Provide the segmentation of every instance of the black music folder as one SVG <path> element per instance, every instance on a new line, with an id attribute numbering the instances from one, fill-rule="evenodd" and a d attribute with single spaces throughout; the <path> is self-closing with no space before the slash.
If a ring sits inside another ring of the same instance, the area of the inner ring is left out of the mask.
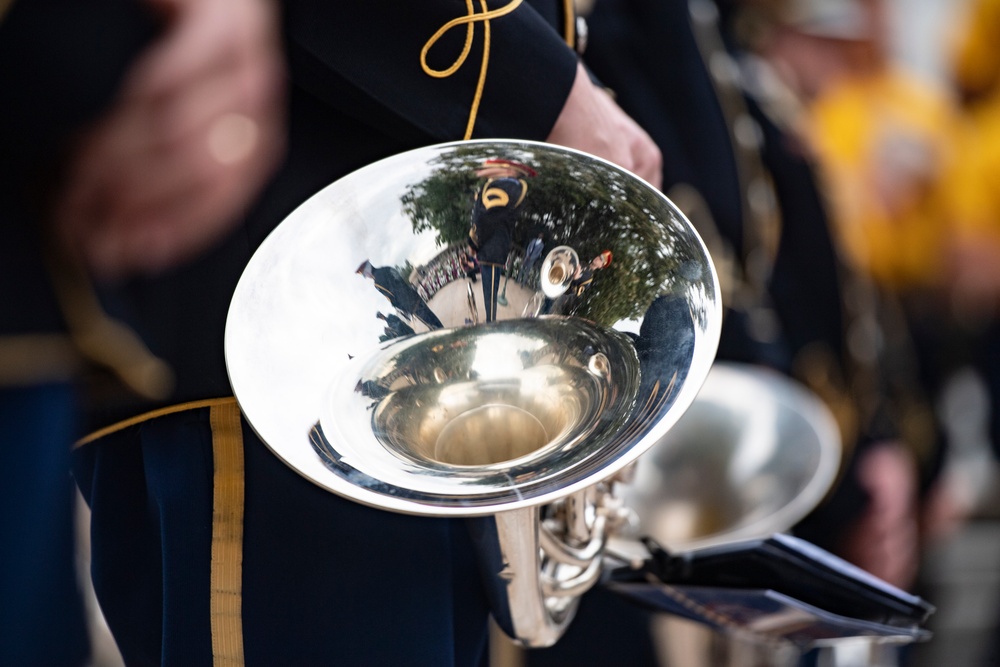
<path id="1" fill-rule="evenodd" d="M 608 587 L 646 607 L 696 620 L 722 631 L 769 641 L 789 641 L 804 649 L 848 638 L 867 637 L 881 641 L 904 643 L 926 640 L 931 634 L 920 627 L 935 609 L 926 601 L 899 589 L 812 544 L 787 535 L 779 534 L 763 539 L 743 541 L 679 553 L 669 553 L 650 540 L 645 540 L 651 556 L 640 565 L 614 569 L 605 583 Z"/>

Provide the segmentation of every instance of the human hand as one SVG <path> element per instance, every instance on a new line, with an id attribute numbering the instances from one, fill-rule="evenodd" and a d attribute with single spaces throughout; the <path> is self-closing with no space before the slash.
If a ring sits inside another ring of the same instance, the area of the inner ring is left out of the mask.
<path id="1" fill-rule="evenodd" d="M 895 586 L 906 589 L 914 582 L 919 564 L 919 535 L 916 505 L 916 469 L 911 455 L 899 442 L 886 442 L 875 445 L 863 453 L 857 471 L 859 482 L 871 498 L 865 512 L 849 530 L 842 554 L 846 559 Z"/>
<path id="2" fill-rule="evenodd" d="M 275 167 L 284 150 L 284 66 L 281 58 L 276 7 L 266 0 L 146 0 L 165 17 L 164 34 L 133 64 L 111 109 L 84 134 L 69 161 L 65 183 L 53 211 L 57 232 L 99 277 L 112 278 L 131 272 L 156 272 L 185 259 L 206 248 L 228 231 Z"/>
<path id="3" fill-rule="evenodd" d="M 581 150 L 606 159 L 634 173 L 659 189 L 662 184 L 662 156 L 659 149 L 646 132 L 620 108 L 606 92 L 594 85 L 582 65 L 578 65 L 576 76 L 569 96 L 547 140 L 547 142 Z"/>
<path id="4" fill-rule="evenodd" d="M 946 472 L 929 490 L 921 507 L 919 523 L 922 541 L 926 544 L 940 543 L 956 534 L 972 513 L 975 507 L 975 498 L 971 497 L 975 492 L 969 493 L 968 488 L 978 486 L 972 480 L 962 479 L 957 474 Z"/>
<path id="5" fill-rule="evenodd" d="M 965 316 L 975 316 L 983 319 L 992 316 L 1000 299 L 1000 238 L 993 232 L 958 231 L 949 238 L 942 252 L 944 259 L 946 284 L 953 307 Z"/>

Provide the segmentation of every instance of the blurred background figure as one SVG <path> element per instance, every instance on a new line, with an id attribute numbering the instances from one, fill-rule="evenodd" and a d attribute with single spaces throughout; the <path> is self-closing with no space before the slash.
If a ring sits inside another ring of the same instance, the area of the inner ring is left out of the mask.
<path id="1" fill-rule="evenodd" d="M 903 293 L 940 284 L 943 259 L 940 252 L 951 214 L 943 179 L 954 160 L 958 116 L 946 89 L 908 71 L 890 56 L 886 3 L 882 0 L 839 0 L 823 2 L 795 0 L 788 9 L 777 13 L 766 34 L 755 38 L 757 48 L 802 110 L 798 118 L 789 119 L 799 127 L 805 149 L 814 155 L 829 192 L 835 226 L 846 261 L 887 288 Z"/>
<path id="2" fill-rule="evenodd" d="M 129 70 L 114 107 L 82 136 L 65 173 L 65 189 L 53 216 L 69 247 L 78 249 L 87 265 L 104 277 L 130 272 L 155 273 L 193 257 L 233 228 L 279 162 L 284 147 L 284 116 L 283 74 L 276 8 L 258 0 L 195 2 L 188 0 L 148 0 L 151 9 L 165 24 L 164 34 Z"/>
<path id="3" fill-rule="evenodd" d="M 835 488 L 813 514 L 789 530 L 904 589 L 915 586 L 921 550 L 919 514 L 938 472 L 942 446 L 920 360 L 909 326 L 889 286 L 875 281 L 869 268 L 845 250 L 837 188 L 812 133 L 815 100 L 836 84 L 881 68 L 875 35 L 881 15 L 875 3 L 792 0 L 663 1 L 597 0 L 590 15 L 588 62 L 599 79 L 615 91 L 617 102 L 651 134 L 663 153 L 663 190 L 692 220 L 707 243 L 720 272 L 726 309 L 719 359 L 755 363 L 780 370 L 804 384 L 826 402 L 838 419 L 845 457 Z M 528 655 L 530 665 L 611 664 L 626 645 L 630 664 L 652 664 L 672 658 L 655 654 L 646 629 L 649 619 L 596 591 L 584 599 L 580 617 L 560 646 Z M 914 180 L 899 186 L 904 195 L 912 188 L 921 194 L 943 168 L 934 155 L 913 165 Z M 897 244 L 911 243 L 930 255 L 923 218 L 944 226 L 919 200 L 920 218 Z M 948 140 L 934 137 L 933 149 L 945 151 Z M 725 664 L 718 653 L 705 664 Z M 915 130 L 927 130 L 926 122 L 917 118 Z M 913 271 L 930 273 L 922 264 Z M 885 178 L 898 174 L 893 166 Z"/>
<path id="4" fill-rule="evenodd" d="M 88 657 L 87 630 L 75 572 L 73 495 L 69 470 L 69 451 L 78 434 L 78 392 L 80 379 L 109 371 L 136 392 L 157 396 L 169 387 L 169 372 L 127 328 L 105 316 L 90 288 L 90 275 L 109 279 L 126 273 L 159 271 L 202 251 L 237 221 L 239 213 L 277 163 L 283 142 L 282 66 L 273 12 L 255 0 L 197 2 L 157 0 L 145 3 L 108 0 L 83 6 L 68 2 L 0 2 L 0 155 L 0 286 L 0 508 L 0 665 L 83 665 Z"/>
<path id="5" fill-rule="evenodd" d="M 967 517 L 993 518 L 997 500 L 989 486 L 996 477 L 996 462 L 983 459 L 982 445 L 1000 452 L 1000 326 L 997 319 L 998 207 L 996 176 L 1000 146 L 997 86 L 1000 63 L 1000 4 L 989 0 L 952 3 L 912 3 L 877 0 L 810 2 L 772 3 L 770 18 L 742 28 L 752 49 L 763 58 L 789 103 L 785 108 L 798 131 L 801 149 L 814 161 L 827 193 L 832 222 L 848 267 L 878 291 L 884 316 L 898 322 L 883 331 L 905 330 L 916 354 L 915 372 L 898 374 L 903 361 L 892 342 L 887 345 L 897 384 L 909 375 L 937 412 L 931 432 L 927 412 L 905 406 L 901 423 L 910 454 L 918 464 L 919 552 L 976 562 L 968 552 L 970 543 L 986 558 L 997 538 L 989 520 L 953 539 Z M 989 566 L 959 583 L 947 570 L 967 567 L 956 562 L 925 574 L 923 585 L 941 575 L 959 590 L 938 589 L 946 602 L 968 595 L 961 613 L 944 610 L 939 626 L 955 631 L 910 652 L 914 664 L 935 664 L 941 656 L 963 652 L 962 664 L 996 664 L 996 640 L 984 651 L 975 632 L 996 623 L 998 609 Z M 900 489 L 907 483 L 897 475 L 901 468 L 876 459 L 877 465 L 861 473 L 870 480 L 883 475 L 897 479 L 880 487 Z M 849 545 L 854 559 L 864 563 L 867 545 Z M 940 24 L 936 32 L 920 25 L 936 18 Z M 924 52 L 923 68 L 913 56 L 914 46 Z M 766 3 L 755 2 L 758 19 Z"/>
<path id="6" fill-rule="evenodd" d="M 912 459 L 920 465 L 919 491 L 927 506 L 926 516 L 942 520 L 950 514 L 946 488 L 936 484 L 944 456 L 944 429 L 931 409 L 958 366 L 956 357 L 961 344 L 947 299 L 947 253 L 956 212 L 955 196 L 949 175 L 957 158 L 958 114 L 945 89 L 904 69 L 889 53 L 888 5 L 880 0 L 797 1 L 773 4 L 770 12 L 751 17 L 758 26 L 743 26 L 746 41 L 759 56 L 770 85 L 781 90 L 786 102 L 784 113 L 802 152 L 814 163 L 825 189 L 833 230 L 848 268 L 878 299 L 885 334 L 905 335 L 916 359 L 899 358 L 897 343 L 874 341 L 885 349 L 886 361 L 894 370 L 889 382 L 917 384 L 930 403 L 924 406 L 902 405 L 898 417 Z M 888 474 L 889 460 L 879 457 L 870 475 Z M 854 346 L 861 335 L 872 339 L 873 329 L 854 331 Z M 933 534 L 946 530 L 945 525 L 926 526 Z M 899 374 L 904 362 L 912 368 Z"/>
<path id="7" fill-rule="evenodd" d="M 997 180 L 997 169 L 1000 165 L 1000 42 L 995 38 L 1000 32 L 1000 4 L 991 0 L 971 0 L 955 27 L 950 55 L 955 93 L 961 104 L 962 122 L 957 154 L 951 181 L 957 207 L 953 236 L 948 245 L 948 289 L 956 319 L 966 336 L 968 357 L 964 359 L 980 373 L 988 388 L 990 400 L 989 436 L 995 452 L 1000 452 L 1000 321 L 997 316 L 1000 292 L 1000 184 Z"/>

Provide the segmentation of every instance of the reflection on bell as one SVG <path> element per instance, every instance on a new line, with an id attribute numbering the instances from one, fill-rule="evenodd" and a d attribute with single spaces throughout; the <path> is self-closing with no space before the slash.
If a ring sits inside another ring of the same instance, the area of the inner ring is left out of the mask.
<path id="1" fill-rule="evenodd" d="M 433 458 L 440 462 L 455 465 L 485 465 L 509 461 L 531 453 L 547 444 L 549 439 L 543 424 L 528 411 L 514 406 L 502 404 L 488 404 L 481 407 L 470 410 L 456 417 L 441 430 L 434 447 Z"/>
<path id="2" fill-rule="evenodd" d="M 575 250 L 568 246 L 559 246 L 550 251 L 543 262 L 540 272 L 540 280 L 543 293 L 550 298 L 557 298 L 568 290 L 580 266 L 579 256 Z"/>
<path id="3" fill-rule="evenodd" d="M 351 423 L 339 411 L 354 400 L 375 401 L 370 410 L 357 413 L 379 445 L 353 449 L 354 441 L 341 443 L 355 466 L 381 479 L 392 479 L 403 473 L 420 478 L 412 484 L 423 487 L 434 481 L 444 493 L 456 480 L 427 474 L 439 470 L 444 466 L 469 466 L 464 477 L 490 479 L 497 473 L 490 465 L 504 463 L 541 467 L 522 475 L 523 482 L 552 471 L 545 461 L 586 456 L 581 445 L 618 434 L 599 432 L 609 424 L 622 424 L 630 415 L 639 386 L 639 362 L 629 337 L 576 319 L 559 317 L 467 327 L 447 332 L 419 334 L 386 347 L 362 368 L 364 391 L 356 391 L 357 382 L 345 380 L 331 397 L 329 418 L 320 421 L 342 428 Z M 611 365 L 619 369 L 611 383 Z M 504 474 L 502 486 L 510 484 Z M 329 425 L 323 431 L 336 433 Z"/>
<path id="4" fill-rule="evenodd" d="M 663 435 L 690 404 L 714 357 L 722 322 L 718 281 L 702 240 L 678 209 L 650 185 L 604 160 L 546 143 L 471 140 L 422 148 L 369 165 L 324 188 L 290 214 L 259 247 L 236 288 L 226 330 L 227 369 L 242 411 L 266 445 L 300 474 L 329 491 L 376 508 L 417 515 L 465 518 L 480 550 L 483 579 L 497 624 L 524 646 L 551 646 L 571 622 L 579 596 L 601 578 L 603 547 L 622 519 L 612 481 Z M 469 187 L 475 184 L 486 197 L 483 165 L 532 165 L 531 188 L 495 181 L 488 213 L 467 210 Z M 528 242 L 541 236 L 555 247 L 540 269 L 542 288 L 503 276 L 525 262 Z M 583 272 L 578 253 L 591 257 L 614 252 L 616 269 L 602 274 L 589 289 L 573 289 Z"/>
<path id="5" fill-rule="evenodd" d="M 611 374 L 610 363 L 606 355 L 598 352 L 591 356 L 588 362 L 588 368 L 591 373 L 606 380 L 610 380 Z"/>
<path id="6" fill-rule="evenodd" d="M 571 275 L 565 264 L 552 264 L 546 273 L 546 280 L 549 284 L 562 285 L 566 282 Z"/>
<path id="7" fill-rule="evenodd" d="M 466 285 L 467 305 L 469 314 L 468 319 L 471 324 L 479 324 L 479 317 L 477 304 L 471 282 Z"/>

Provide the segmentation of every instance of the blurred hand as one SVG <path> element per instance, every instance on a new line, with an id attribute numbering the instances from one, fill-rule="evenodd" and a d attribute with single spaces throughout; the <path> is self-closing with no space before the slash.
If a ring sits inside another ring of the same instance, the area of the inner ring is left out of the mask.
<path id="1" fill-rule="evenodd" d="M 284 68 L 280 53 L 278 16 L 274 4 L 265 0 L 146 0 L 164 15 L 165 33 L 134 63 L 112 108 L 83 137 L 69 163 L 65 185 L 53 212 L 58 231 L 99 277 L 112 278 L 128 272 L 155 272 L 181 261 L 206 248 L 228 231 L 275 167 L 284 150 Z"/>
<path id="2" fill-rule="evenodd" d="M 944 476 L 930 488 L 925 501 L 922 505 L 920 515 L 920 526 L 922 542 L 927 543 L 941 542 L 953 536 L 969 518 L 975 506 L 975 499 L 969 497 L 966 488 L 975 484 L 966 479 L 950 479 L 955 475 L 949 475 L 947 471 Z"/>
<path id="3" fill-rule="evenodd" d="M 576 77 L 569 96 L 548 138 L 548 142 L 584 151 L 608 160 L 636 174 L 657 188 L 662 186 L 662 157 L 659 149 L 647 133 L 620 108 L 606 92 L 593 84 L 582 65 L 578 65 Z"/>
<path id="4" fill-rule="evenodd" d="M 870 495 L 869 505 L 865 513 L 851 529 L 842 555 L 848 560 L 871 573 L 896 586 L 905 589 L 913 584 L 919 563 L 919 536 L 916 506 L 916 469 L 911 454 L 897 442 L 886 442 L 874 446 L 865 452 L 858 465 L 859 482 Z"/>
<path id="5" fill-rule="evenodd" d="M 952 301 L 951 306 L 966 316 L 975 315 L 984 319 L 993 315 L 1000 300 L 1000 240 L 994 232 L 959 232 L 952 235 L 942 253 L 944 257 L 946 273 L 945 277 Z"/>

